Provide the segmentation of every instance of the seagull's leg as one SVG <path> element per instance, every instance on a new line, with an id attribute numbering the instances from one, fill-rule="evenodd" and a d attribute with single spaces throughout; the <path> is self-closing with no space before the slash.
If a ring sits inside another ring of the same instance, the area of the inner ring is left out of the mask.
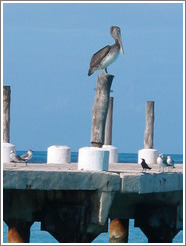
<path id="1" fill-rule="evenodd" d="M 161 169 L 162 167 L 159 163 L 159 172 L 161 172 Z"/>

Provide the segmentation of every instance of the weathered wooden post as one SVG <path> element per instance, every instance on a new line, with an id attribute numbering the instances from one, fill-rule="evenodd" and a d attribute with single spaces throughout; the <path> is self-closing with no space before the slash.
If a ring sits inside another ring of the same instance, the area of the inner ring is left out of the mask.
<path id="1" fill-rule="evenodd" d="M 144 149 L 153 149 L 153 142 L 154 126 L 154 101 L 147 101 L 146 104 L 146 124 L 144 138 Z"/>
<path id="2" fill-rule="evenodd" d="M 10 152 L 11 150 L 15 151 L 15 145 L 11 144 L 10 143 L 10 108 L 11 94 L 11 90 L 10 86 L 3 86 L 3 162 L 5 163 L 9 163 L 11 160 L 10 156 Z"/>
<path id="3" fill-rule="evenodd" d="M 101 147 L 107 150 L 109 150 L 109 163 L 117 163 L 118 161 L 118 151 L 117 147 L 113 146 L 112 143 L 112 134 L 113 116 L 113 104 L 114 98 L 112 97 L 109 98 L 109 103 L 107 115 L 106 119 L 105 132 L 104 145 Z"/>
<path id="4" fill-rule="evenodd" d="M 108 112 L 107 114 L 105 128 L 105 133 L 104 144 L 107 145 L 112 145 L 112 131 L 113 115 L 113 104 L 114 98 L 112 97 L 110 97 L 109 100 Z"/>
<path id="5" fill-rule="evenodd" d="M 3 142 L 5 143 L 9 143 L 10 141 L 10 105 L 11 95 L 11 91 L 10 86 L 3 86 Z"/>
<path id="6" fill-rule="evenodd" d="M 112 82 L 114 76 L 107 73 L 101 73 L 103 74 L 98 74 L 97 84 L 92 115 L 92 119 L 91 140 L 91 147 L 84 147 L 79 149 L 78 160 L 78 169 L 81 170 L 101 170 L 108 171 L 109 157 L 109 151 L 103 148 L 102 147 L 104 143 L 105 131 L 105 126 L 108 109 L 109 101 L 110 90 Z"/>
<path id="7" fill-rule="evenodd" d="M 91 141 L 92 146 L 95 147 L 100 147 L 104 144 L 105 132 L 105 126 L 108 109 L 109 103 L 109 98 L 111 85 L 114 77 L 115 76 L 111 75 L 103 73 L 104 74 L 98 74 L 98 77 L 96 91 L 94 103 L 92 119 Z"/>
<path id="8" fill-rule="evenodd" d="M 157 163 L 158 153 L 159 152 L 155 149 L 153 149 L 153 145 L 154 127 L 154 118 L 155 120 L 154 113 L 154 101 L 147 101 L 146 104 L 146 121 L 144 137 L 144 149 L 139 150 L 138 153 L 138 163 L 141 163 L 141 158 L 145 159 L 146 163 L 148 164 L 152 164 Z"/>

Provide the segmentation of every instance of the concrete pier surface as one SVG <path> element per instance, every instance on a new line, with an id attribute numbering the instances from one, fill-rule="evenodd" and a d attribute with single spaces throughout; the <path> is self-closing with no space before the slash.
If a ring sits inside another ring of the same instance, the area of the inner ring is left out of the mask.
<path id="1" fill-rule="evenodd" d="M 183 164 L 175 164 L 176 168 L 167 170 L 164 172 L 159 172 L 159 168 L 157 164 L 152 164 L 151 167 L 153 169 L 143 172 L 140 164 L 134 163 L 115 163 L 109 164 L 109 172 L 101 171 L 86 171 L 77 169 L 77 163 L 63 164 L 50 164 L 28 163 L 28 167 L 23 163 L 17 163 L 15 167 L 13 163 L 4 163 L 3 169 L 4 173 L 3 178 L 4 176 L 3 183 L 4 189 L 25 189 L 29 184 L 31 189 L 58 190 L 58 189 L 67 190 L 88 190 L 99 189 L 99 184 L 103 190 L 104 185 L 104 181 L 103 177 L 107 177 L 109 183 L 113 185 L 110 190 L 119 190 L 123 193 L 127 192 L 136 193 L 166 192 L 176 190 L 183 190 Z M 89 184 L 91 180 L 92 184 Z"/>
<path id="2" fill-rule="evenodd" d="M 107 225 L 108 217 L 112 220 L 119 218 L 120 220 L 135 219 L 135 226 L 140 227 L 150 242 L 171 242 L 174 237 L 179 231 L 183 229 L 183 164 L 175 164 L 175 168 L 169 170 L 164 172 L 159 172 L 159 168 L 157 164 L 150 165 L 152 169 L 142 173 L 142 168 L 140 164 L 134 163 L 117 163 L 109 164 L 109 171 L 92 171 L 78 170 L 78 163 L 62 164 L 50 164 L 28 163 L 27 167 L 24 163 L 4 163 L 3 168 L 3 194 L 4 220 L 9 227 L 9 232 L 13 228 L 23 234 L 22 238 L 24 238 L 24 229 L 19 229 L 23 222 L 28 226 L 27 235 L 28 235 L 30 226 L 36 221 L 41 221 L 41 229 L 49 232 L 60 242 L 66 243 L 91 242 L 97 235 L 108 230 Z M 29 242 L 29 237 L 27 236 L 23 242 Z M 113 241 L 117 238 L 110 238 Z M 116 235 L 114 232 L 110 235 Z"/>

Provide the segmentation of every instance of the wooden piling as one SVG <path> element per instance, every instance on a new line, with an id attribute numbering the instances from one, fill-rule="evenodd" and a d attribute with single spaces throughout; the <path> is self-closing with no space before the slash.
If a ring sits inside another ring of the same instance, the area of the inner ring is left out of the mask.
<path id="1" fill-rule="evenodd" d="M 110 225 L 109 242 L 112 243 L 128 243 L 129 224 L 129 219 L 121 219 L 115 218 L 117 219 L 113 219 L 110 221 Z"/>
<path id="2" fill-rule="evenodd" d="M 153 142 L 154 126 L 154 101 L 147 101 L 146 104 L 146 124 L 144 138 L 144 149 L 153 149 Z"/>
<path id="3" fill-rule="evenodd" d="M 102 74 L 98 74 L 98 77 L 96 91 L 94 102 L 92 117 L 92 121 L 91 138 L 91 143 L 93 147 L 101 147 L 104 143 L 105 130 L 105 126 L 108 109 L 110 92 L 112 81 L 114 77 L 115 76 L 103 73 Z"/>
<path id="4" fill-rule="evenodd" d="M 10 105 L 11 95 L 11 91 L 10 86 L 3 86 L 3 142 L 8 143 L 10 142 Z"/>
<path id="5" fill-rule="evenodd" d="M 109 98 L 109 103 L 107 116 L 106 118 L 105 133 L 104 144 L 107 145 L 112 145 L 112 130 L 113 114 L 113 104 L 114 98 L 112 97 Z"/>

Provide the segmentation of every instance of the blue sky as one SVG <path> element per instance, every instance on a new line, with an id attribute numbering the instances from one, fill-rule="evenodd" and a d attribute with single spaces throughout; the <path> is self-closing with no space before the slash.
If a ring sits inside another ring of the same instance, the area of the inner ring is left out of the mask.
<path id="1" fill-rule="evenodd" d="M 120 26 L 125 55 L 120 54 L 116 62 L 108 67 L 108 72 L 115 76 L 112 86 L 114 101 L 113 130 L 113 145 L 118 147 L 119 152 L 134 153 L 143 148 L 143 144 L 145 125 L 145 111 L 146 101 L 155 101 L 154 148 L 162 153 L 183 153 L 183 7 L 182 3 L 68 3 L 29 3 L 3 3 L 3 84 L 11 86 L 11 123 L 10 142 L 16 145 L 16 150 L 24 150 L 30 148 L 34 150 L 46 150 L 50 146 L 56 144 L 70 146 L 72 151 L 78 151 L 79 147 L 90 146 L 91 122 L 92 112 L 98 71 L 88 78 L 89 61 L 94 53 L 106 45 L 114 43 L 109 31 L 112 25 Z"/>

